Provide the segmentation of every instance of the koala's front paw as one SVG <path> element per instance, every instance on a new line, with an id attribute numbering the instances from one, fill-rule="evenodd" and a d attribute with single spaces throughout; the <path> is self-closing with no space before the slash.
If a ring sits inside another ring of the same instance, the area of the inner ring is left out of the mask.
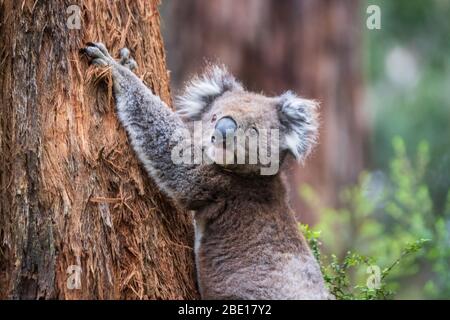
<path id="1" fill-rule="evenodd" d="M 100 66 L 107 66 L 111 65 L 115 63 L 114 59 L 109 55 L 108 51 L 103 43 L 94 43 L 91 42 L 87 43 L 85 48 L 81 49 L 80 52 L 86 54 L 86 55 L 89 59 L 92 64 Z"/>
<path id="2" fill-rule="evenodd" d="M 110 55 L 107 49 L 103 43 L 98 43 L 88 42 L 85 48 L 81 49 L 80 52 L 85 54 L 89 59 L 91 64 L 102 66 L 108 66 L 112 65 L 116 62 Z M 132 58 L 131 58 L 129 49 L 125 48 L 122 48 L 119 53 L 120 57 L 119 64 L 133 71 L 137 66 L 136 61 Z"/>
<path id="3" fill-rule="evenodd" d="M 129 49 L 127 48 L 122 48 L 119 53 L 120 57 L 120 61 L 119 59 L 120 64 L 128 68 L 132 71 L 137 67 L 137 65 L 136 61 L 132 58 L 131 58 Z"/>

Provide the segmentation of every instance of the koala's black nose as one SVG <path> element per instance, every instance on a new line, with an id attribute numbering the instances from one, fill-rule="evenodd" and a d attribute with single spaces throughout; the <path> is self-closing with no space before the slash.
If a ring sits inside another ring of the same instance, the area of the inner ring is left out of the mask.
<path id="1" fill-rule="evenodd" d="M 212 137 L 212 142 L 218 142 L 223 141 L 225 140 L 227 136 L 234 134 L 237 128 L 237 125 L 235 121 L 230 117 L 223 117 L 216 123 L 214 135 Z"/>

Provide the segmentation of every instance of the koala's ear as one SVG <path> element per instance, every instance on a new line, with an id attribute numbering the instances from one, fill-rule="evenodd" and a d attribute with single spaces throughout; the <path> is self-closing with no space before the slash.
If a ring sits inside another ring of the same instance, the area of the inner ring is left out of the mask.
<path id="1" fill-rule="evenodd" d="M 209 66 L 201 76 L 197 76 L 188 82 L 183 94 L 176 99 L 176 106 L 177 114 L 186 120 L 197 120 L 201 119 L 203 113 L 208 110 L 214 100 L 226 92 L 236 90 L 242 91 L 243 89 L 242 85 L 230 74 L 224 66 L 216 66 Z"/>
<path id="2" fill-rule="evenodd" d="M 289 91 L 278 97 L 279 101 L 277 106 L 281 125 L 281 139 L 280 143 L 281 147 L 288 151 L 298 160 L 302 161 L 311 151 L 316 143 L 318 132 L 318 103 L 313 100 L 309 100 L 301 98 Z"/>

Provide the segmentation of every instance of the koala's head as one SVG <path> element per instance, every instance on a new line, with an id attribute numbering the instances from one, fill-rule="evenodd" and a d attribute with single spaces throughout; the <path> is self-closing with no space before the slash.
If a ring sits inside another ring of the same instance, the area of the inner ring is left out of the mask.
<path id="1" fill-rule="evenodd" d="M 317 103 L 311 100 L 302 99 L 289 91 L 277 97 L 269 97 L 259 94 L 245 91 L 241 84 L 223 67 L 214 66 L 208 68 L 204 74 L 191 80 L 187 86 L 184 93 L 177 101 L 177 113 L 184 121 L 194 127 L 201 128 L 201 142 L 204 153 L 210 160 L 231 170 L 241 173 L 247 173 L 276 174 L 280 164 L 288 153 L 301 162 L 309 154 L 315 144 L 318 130 L 317 109 Z"/>

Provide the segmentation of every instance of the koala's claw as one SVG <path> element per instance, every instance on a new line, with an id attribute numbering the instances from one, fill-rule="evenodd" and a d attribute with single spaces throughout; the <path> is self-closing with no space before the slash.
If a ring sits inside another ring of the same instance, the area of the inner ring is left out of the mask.
<path id="1" fill-rule="evenodd" d="M 100 66 L 106 66 L 111 65 L 114 63 L 114 59 L 110 56 L 105 46 L 101 43 L 94 43 L 90 42 L 85 45 L 87 46 L 80 51 L 85 54 L 89 59 L 91 64 L 97 65 Z"/>
<path id="2" fill-rule="evenodd" d="M 85 45 L 87 45 L 87 47 L 95 47 L 99 49 L 103 55 L 112 59 L 112 57 L 110 56 L 108 51 L 106 47 L 103 43 L 97 42 L 99 43 L 89 42 Z"/>
<path id="3" fill-rule="evenodd" d="M 130 69 L 130 70 L 134 70 L 137 66 L 137 65 L 136 61 L 132 58 L 131 58 L 129 49 L 127 48 L 123 48 L 119 51 L 120 59 L 120 64 Z"/>
<path id="4" fill-rule="evenodd" d="M 125 48 L 120 49 L 119 54 L 121 59 L 124 60 L 129 58 L 130 56 L 130 52 L 128 48 L 124 47 Z"/>

